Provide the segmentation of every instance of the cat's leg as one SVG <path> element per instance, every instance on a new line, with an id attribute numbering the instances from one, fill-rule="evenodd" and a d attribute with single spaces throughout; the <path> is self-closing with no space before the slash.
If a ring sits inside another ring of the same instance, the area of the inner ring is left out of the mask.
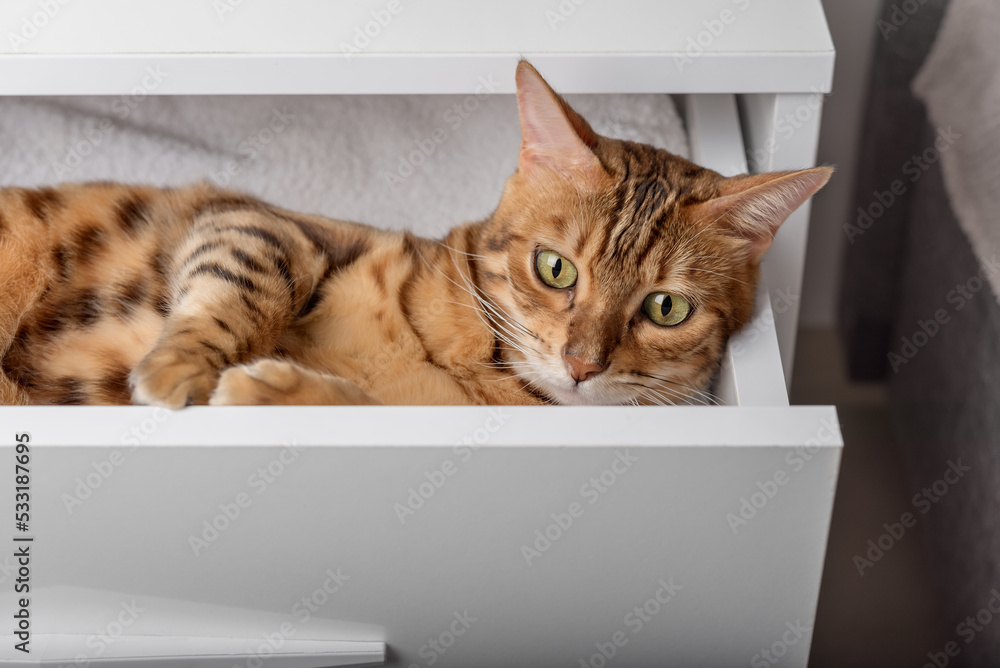
<path id="1" fill-rule="evenodd" d="M 152 351 L 133 369 L 130 378 L 135 403 L 159 405 L 174 409 L 187 405 L 206 403 L 224 369 L 272 354 L 281 333 L 308 302 L 324 274 L 331 272 L 330 251 L 308 237 L 296 223 L 263 211 L 249 209 L 202 215 L 194 221 L 190 234 L 171 255 L 170 268 L 171 303 L 162 334 Z"/>
<path id="2" fill-rule="evenodd" d="M 262 359 L 253 363 L 230 368 L 222 373 L 217 386 L 209 401 L 210 405 L 375 405 L 381 403 L 344 378 L 311 370 L 285 360 L 271 359 Z"/>

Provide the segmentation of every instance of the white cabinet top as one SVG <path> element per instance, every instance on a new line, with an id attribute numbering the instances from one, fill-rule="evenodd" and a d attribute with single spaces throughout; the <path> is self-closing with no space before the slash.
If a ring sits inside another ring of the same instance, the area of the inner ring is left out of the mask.
<path id="1" fill-rule="evenodd" d="M 513 91 L 514 60 L 527 56 L 565 92 L 828 92 L 832 77 L 834 50 L 819 0 L 334 0 L 142 0 L 6 0 L 0 7 L 0 24 L 4 29 L 0 47 L 0 94 L 125 94 L 140 86 L 155 94 L 472 93 Z"/>

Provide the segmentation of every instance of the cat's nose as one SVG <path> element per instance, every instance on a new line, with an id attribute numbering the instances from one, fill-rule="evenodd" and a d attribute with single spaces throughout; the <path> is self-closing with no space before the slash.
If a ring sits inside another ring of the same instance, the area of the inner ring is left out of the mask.
<path id="1" fill-rule="evenodd" d="M 578 357 L 564 351 L 563 357 L 568 370 L 572 378 L 578 383 L 586 380 L 600 373 L 604 367 L 600 364 L 593 362 L 585 362 Z"/>

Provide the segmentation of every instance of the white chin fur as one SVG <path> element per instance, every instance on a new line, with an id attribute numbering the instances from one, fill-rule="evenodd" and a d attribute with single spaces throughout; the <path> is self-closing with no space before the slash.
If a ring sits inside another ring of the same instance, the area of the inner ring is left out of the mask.
<path id="1" fill-rule="evenodd" d="M 596 390 L 596 386 L 591 385 L 592 381 L 585 381 L 579 385 L 575 383 L 567 377 L 563 383 L 549 381 L 543 378 L 536 378 L 531 386 L 540 391 L 559 405 L 613 405 L 627 402 L 627 399 L 617 400 L 606 391 Z M 526 382 L 529 379 L 523 378 Z"/>

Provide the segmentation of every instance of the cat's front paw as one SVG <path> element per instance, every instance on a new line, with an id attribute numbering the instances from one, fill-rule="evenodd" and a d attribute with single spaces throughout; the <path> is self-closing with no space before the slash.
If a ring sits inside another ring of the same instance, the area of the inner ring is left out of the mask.
<path id="1" fill-rule="evenodd" d="M 218 373 L 202 355 L 174 348 L 156 348 L 135 367 L 130 375 L 133 403 L 160 406 L 175 410 L 194 404 L 206 404 L 217 382 Z"/>
<path id="2" fill-rule="evenodd" d="M 361 405 L 378 403 L 353 384 L 342 378 L 319 373 L 282 360 L 262 359 L 256 362 L 227 369 L 220 377 L 216 388 L 209 401 L 210 405 L 218 406 L 255 405 Z"/>

